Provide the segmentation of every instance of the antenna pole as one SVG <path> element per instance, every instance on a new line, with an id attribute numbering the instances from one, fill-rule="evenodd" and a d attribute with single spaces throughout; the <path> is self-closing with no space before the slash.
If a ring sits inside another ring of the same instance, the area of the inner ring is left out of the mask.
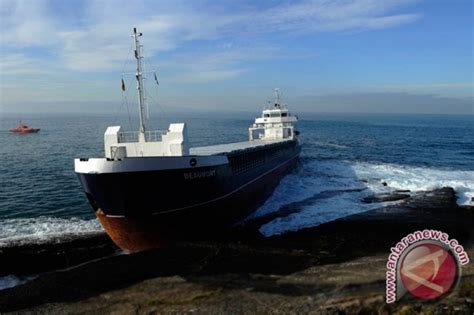
<path id="1" fill-rule="evenodd" d="M 137 64 L 136 75 L 138 95 L 139 107 L 140 128 L 139 131 L 139 141 L 144 143 L 145 139 L 145 135 L 144 114 L 144 102 L 145 104 L 144 95 L 144 91 L 142 71 L 142 60 L 143 56 L 141 54 L 141 46 L 138 38 L 142 36 L 142 33 L 137 33 L 136 27 L 133 30 L 133 34 L 131 35 L 134 39 L 135 49 L 135 56 Z"/>
<path id="2" fill-rule="evenodd" d="M 280 104 L 280 92 L 279 88 L 275 88 L 274 90 L 275 98 L 275 104 L 281 105 Z"/>

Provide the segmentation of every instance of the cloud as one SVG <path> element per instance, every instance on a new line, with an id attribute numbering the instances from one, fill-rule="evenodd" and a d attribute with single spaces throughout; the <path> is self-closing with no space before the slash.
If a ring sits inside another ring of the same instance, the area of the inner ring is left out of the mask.
<path id="1" fill-rule="evenodd" d="M 189 41 L 232 38 L 245 36 L 278 33 L 303 33 L 379 29 L 412 22 L 421 16 L 417 14 L 391 14 L 390 12 L 412 1 L 389 1 L 367 0 L 341 1 L 304 1 L 280 4 L 261 10 L 251 6 L 246 6 L 238 12 L 201 2 L 173 2 L 123 1 L 97 1 L 71 2 L 68 8 L 64 3 L 61 11 L 45 0 L 29 1 L 5 1 L 2 6 L 1 15 L 1 45 L 19 48 L 26 47 L 47 47 L 56 50 L 60 62 L 68 69 L 83 71 L 98 71 L 115 69 L 124 59 L 130 49 L 130 43 L 127 39 L 131 26 L 137 26 L 148 38 L 146 47 L 149 54 L 154 56 L 157 52 L 172 50 Z M 69 14 L 62 15 L 64 10 L 75 11 L 77 23 L 71 23 Z"/>
<path id="2" fill-rule="evenodd" d="M 2 81 L 5 75 L 9 75 L 32 74 L 37 74 L 46 73 L 49 71 L 41 67 L 41 60 L 26 55 L 21 53 L 12 53 L 2 57 L 0 60 L 0 70 L 1 68 L 0 77 Z"/>
<path id="3" fill-rule="evenodd" d="M 65 100 L 79 96 L 77 92 L 69 93 L 76 86 L 82 86 L 87 97 L 108 98 L 91 85 L 81 82 L 62 84 L 63 80 L 94 74 L 94 81 L 101 85 L 108 72 L 118 73 L 132 70 L 132 45 L 129 35 L 135 26 L 146 36 L 145 55 L 154 64 L 157 54 L 169 82 L 202 83 L 235 79 L 252 71 L 252 62 L 277 58 L 289 59 L 304 56 L 316 56 L 316 52 L 300 51 L 293 47 L 289 50 L 280 36 L 296 36 L 326 32 L 359 32 L 394 27 L 415 21 L 422 16 L 417 13 L 408 11 L 403 8 L 417 0 L 380 1 L 376 0 L 307 0 L 275 3 L 231 2 L 226 4 L 204 1 L 93 0 L 75 1 L 19 0 L 0 0 L 0 61 L 2 102 L 19 100 L 26 101 L 44 97 Z M 57 84 L 58 89 L 50 89 L 47 85 L 39 91 L 43 74 L 48 74 L 48 85 Z M 21 90 L 27 90 L 32 78 L 38 90 L 22 94 Z M 22 85 L 19 81 L 26 75 L 30 77 L 29 82 Z M 6 77 L 8 73 L 8 88 L 6 88 Z"/>
<path id="4" fill-rule="evenodd" d="M 291 103 L 298 104 L 298 110 L 321 112 L 344 113 L 403 113 L 416 114 L 421 113 L 444 114 L 467 114 L 474 115 L 474 97 L 469 97 L 465 98 L 441 97 L 434 95 L 387 92 L 382 92 L 378 93 L 353 93 L 318 95 L 308 95 L 294 98 Z"/>
<path id="5" fill-rule="evenodd" d="M 382 1 L 372 0 L 350 1 L 330 1 L 321 0 L 317 1 L 307 1 L 277 6 L 264 11 L 242 16 L 242 18 L 237 24 L 244 26 L 244 30 L 248 33 L 269 33 L 267 32 L 298 33 L 328 32 L 339 31 L 356 31 L 378 29 L 396 26 L 414 21 L 422 16 L 418 14 L 389 14 L 392 10 L 413 1 Z"/>
<path id="6" fill-rule="evenodd" d="M 55 36 L 57 32 L 55 27 L 56 19 L 47 9 L 47 1 L 43 0 L 31 1 L 19 0 L 17 1 L 2 1 L 0 13 L 1 20 L 0 24 L 2 28 L 1 33 L 1 44 L 17 47 L 45 46 L 59 42 Z"/>
<path id="7" fill-rule="evenodd" d="M 247 64 L 249 62 L 263 59 L 267 60 L 279 54 L 278 48 L 268 45 L 256 45 L 252 47 L 236 45 L 228 42 L 215 49 L 213 48 L 200 51 L 189 52 L 175 55 L 171 59 L 167 61 L 165 68 L 171 68 L 173 72 L 178 74 L 169 78 L 168 81 L 176 83 L 202 83 L 230 79 L 235 78 L 249 71 Z"/>
<path id="8" fill-rule="evenodd" d="M 207 70 L 208 69 L 201 71 L 193 71 L 182 75 L 178 75 L 172 78 L 171 78 L 170 82 L 191 83 L 205 83 L 214 81 L 225 80 L 237 77 L 248 70 L 244 69 L 230 69 L 224 70 L 226 69 L 217 70 L 219 69 L 211 70 L 213 69 Z"/>
<path id="9" fill-rule="evenodd" d="M 372 87 L 373 90 L 382 90 L 392 92 L 406 92 L 418 94 L 427 94 L 434 95 L 442 97 L 458 97 L 463 96 L 469 98 L 474 98 L 474 82 L 453 82 L 451 83 L 436 83 L 414 84 L 385 85 L 375 86 Z"/>

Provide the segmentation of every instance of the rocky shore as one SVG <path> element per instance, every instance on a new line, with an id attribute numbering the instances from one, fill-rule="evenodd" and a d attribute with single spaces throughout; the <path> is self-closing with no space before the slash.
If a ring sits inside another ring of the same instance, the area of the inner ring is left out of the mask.
<path id="1" fill-rule="evenodd" d="M 472 262 L 462 268 L 462 278 L 458 286 L 449 296 L 434 302 L 425 302 L 407 297 L 394 304 L 385 304 L 385 267 L 390 248 L 404 236 L 416 230 L 429 228 L 444 231 L 463 245 L 472 260 L 474 256 L 474 209 L 456 206 L 454 191 L 450 187 L 411 196 L 403 192 L 392 198 L 403 199 L 399 204 L 351 216 L 312 228 L 264 239 L 257 232 L 258 226 L 271 218 L 261 218 L 246 225 L 245 229 L 219 239 L 178 243 L 168 248 L 128 255 L 121 254 L 104 234 L 59 244 L 25 246 L 0 249 L 0 271 L 2 275 L 13 274 L 19 275 L 39 274 L 35 279 L 22 285 L 0 291 L 0 312 L 27 313 L 56 313 L 79 314 L 88 313 L 121 314 L 196 313 L 200 314 L 247 313 L 384 314 L 416 314 L 422 312 L 429 314 L 474 314 L 474 268 Z"/>

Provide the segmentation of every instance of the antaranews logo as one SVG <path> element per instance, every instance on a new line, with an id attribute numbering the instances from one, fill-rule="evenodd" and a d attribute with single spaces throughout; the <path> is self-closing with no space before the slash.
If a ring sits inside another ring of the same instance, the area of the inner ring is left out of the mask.
<path id="1" fill-rule="evenodd" d="M 392 248 L 387 262 L 386 283 L 386 302 L 391 303 L 395 302 L 408 293 L 418 298 L 427 300 L 441 297 L 452 291 L 460 278 L 461 266 L 469 263 L 469 258 L 463 247 L 454 239 L 450 239 L 448 234 L 440 231 L 432 230 L 424 230 L 411 233 L 406 236 Z"/>

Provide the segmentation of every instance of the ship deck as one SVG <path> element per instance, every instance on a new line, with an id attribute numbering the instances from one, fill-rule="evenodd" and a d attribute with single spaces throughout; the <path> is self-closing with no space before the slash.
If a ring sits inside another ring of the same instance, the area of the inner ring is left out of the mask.
<path id="1" fill-rule="evenodd" d="M 227 153 L 259 147 L 282 142 L 291 141 L 288 139 L 283 139 L 279 140 L 258 140 L 239 142 L 226 144 L 222 144 L 209 146 L 190 148 L 190 155 L 194 155 L 201 156 L 222 154 Z"/>

